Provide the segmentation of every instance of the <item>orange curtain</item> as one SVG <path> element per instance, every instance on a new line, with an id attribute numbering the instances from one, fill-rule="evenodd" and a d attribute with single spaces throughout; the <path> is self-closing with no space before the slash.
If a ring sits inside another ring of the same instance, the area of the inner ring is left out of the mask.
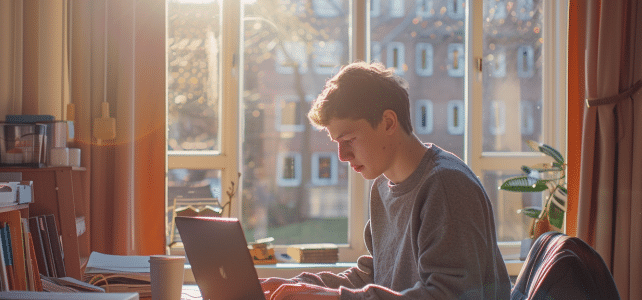
<path id="1" fill-rule="evenodd" d="M 579 187 L 582 131 L 582 124 L 584 104 L 584 55 L 586 31 L 585 32 L 586 14 L 586 4 L 585 0 L 570 0 L 568 14 L 568 60 L 567 65 L 568 75 L 567 136 L 567 171 L 568 195 L 566 229 L 566 233 L 571 236 L 576 236 L 577 232 L 577 215 Z"/>
<path id="2" fill-rule="evenodd" d="M 90 202 L 90 212 L 91 250 L 106 253 L 147 255 L 164 253 L 165 161 L 165 25 L 165 2 L 161 0 L 105 0 L 101 1 L 74 1 L 72 8 L 71 100 L 75 108 L 76 146 L 82 149 L 82 165 L 87 168 L 85 188 Z M 92 131 L 98 118 L 113 117 L 116 122 L 116 139 L 96 140 Z M 103 101 L 109 103 L 109 116 L 102 116 Z"/>
<path id="3" fill-rule="evenodd" d="M 588 105 L 584 108 L 579 195 L 577 235 L 596 249 L 610 267 L 622 299 L 642 299 L 642 286 L 638 282 L 642 275 L 642 191 L 642 105 L 642 23 L 642 5 L 636 0 L 616 1 L 586 1 L 586 27 L 585 90 Z"/>

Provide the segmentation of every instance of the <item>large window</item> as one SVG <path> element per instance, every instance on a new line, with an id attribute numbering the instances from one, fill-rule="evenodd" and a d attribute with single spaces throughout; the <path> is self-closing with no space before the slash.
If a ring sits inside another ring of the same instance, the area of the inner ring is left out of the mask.
<path id="1" fill-rule="evenodd" d="M 437 144 L 463 158 L 480 178 L 491 198 L 496 218 L 497 231 L 503 254 L 510 257 L 518 251 L 518 242 L 527 236 L 529 220 L 515 212 L 520 207 L 541 205 L 541 195 L 500 192 L 497 187 L 507 177 L 515 174 L 523 164 L 545 162 L 546 158 L 529 151 L 524 141 L 535 140 L 565 150 L 565 95 L 561 65 L 565 29 L 565 5 L 539 0 L 432 1 L 398 0 L 168 0 L 168 190 L 174 198 L 189 198 L 179 193 L 204 185 L 212 193 L 205 195 L 224 205 L 232 198 L 224 213 L 241 219 L 249 241 L 272 236 L 277 244 L 333 242 L 341 245 L 340 260 L 352 261 L 365 252 L 362 235 L 367 215 L 368 183 L 336 158 L 336 147 L 325 134 L 311 127 L 304 115 L 327 79 L 343 65 L 355 60 L 377 60 L 394 69 L 410 83 L 409 91 L 415 133 L 424 141 Z"/>

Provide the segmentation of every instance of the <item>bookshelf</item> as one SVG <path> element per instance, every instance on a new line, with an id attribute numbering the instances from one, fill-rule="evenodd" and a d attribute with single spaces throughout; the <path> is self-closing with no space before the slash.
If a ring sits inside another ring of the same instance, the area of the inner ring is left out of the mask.
<path id="1" fill-rule="evenodd" d="M 29 208 L 28 204 L 20 204 L 16 205 L 6 206 L 0 207 L 0 222 L 5 222 L 10 227 L 12 244 L 12 250 L 14 261 L 14 268 L 15 272 L 14 277 L 15 290 L 26 290 L 27 286 L 27 274 L 25 262 L 24 245 L 18 241 L 22 241 L 22 223 L 21 219 L 29 215 Z"/>
<path id="2" fill-rule="evenodd" d="M 45 168 L 0 168 L 0 172 L 22 172 L 22 180 L 33 181 L 34 199 L 28 208 L 28 216 L 34 216 L 51 214 L 55 215 L 58 231 L 61 236 L 64 254 L 64 263 L 67 276 L 82 280 L 82 265 L 89 256 L 89 203 L 85 202 L 84 179 L 83 173 L 86 168 L 78 167 L 49 167 Z M 76 222 L 77 217 L 84 217 L 85 232 L 78 237 L 77 233 Z"/>

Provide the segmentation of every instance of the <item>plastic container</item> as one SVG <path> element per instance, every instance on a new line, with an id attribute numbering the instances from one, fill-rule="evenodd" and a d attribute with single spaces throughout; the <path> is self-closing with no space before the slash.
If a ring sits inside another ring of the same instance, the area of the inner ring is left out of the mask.
<path id="1" fill-rule="evenodd" d="M 30 167 L 39 168 L 45 166 L 45 160 L 47 156 L 46 149 L 44 145 L 46 134 L 46 126 L 38 124 L 22 124 L 0 123 L 0 166 L 9 167 Z"/>

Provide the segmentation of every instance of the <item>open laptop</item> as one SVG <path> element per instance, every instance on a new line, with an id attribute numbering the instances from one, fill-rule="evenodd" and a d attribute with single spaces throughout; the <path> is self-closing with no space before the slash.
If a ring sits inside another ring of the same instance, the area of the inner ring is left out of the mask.
<path id="1" fill-rule="evenodd" d="M 219 299 L 223 300 L 250 299 L 265 299 L 245 238 L 240 222 L 234 218 L 202 217 L 184 217 L 178 216 L 174 219 L 184 246 L 185 252 L 203 299 Z"/>

